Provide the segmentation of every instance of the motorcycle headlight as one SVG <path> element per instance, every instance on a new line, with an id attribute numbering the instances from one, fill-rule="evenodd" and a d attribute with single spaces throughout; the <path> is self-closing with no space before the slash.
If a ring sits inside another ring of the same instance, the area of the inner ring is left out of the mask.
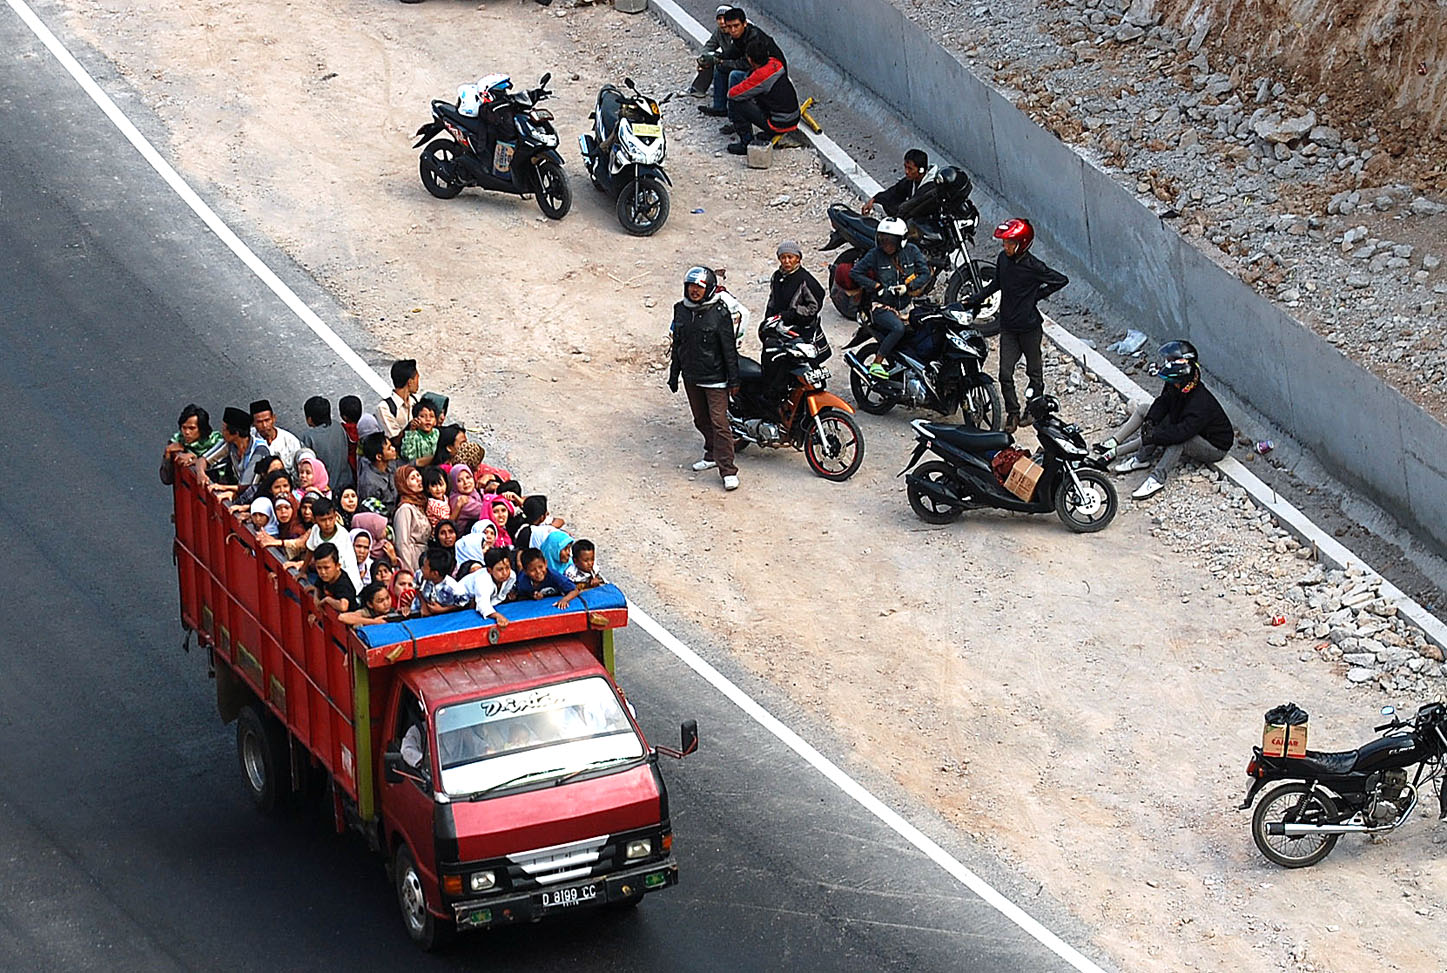
<path id="1" fill-rule="evenodd" d="M 473 892 L 483 892 L 494 888 L 496 884 L 496 876 L 494 871 L 490 870 L 472 873 L 468 877 L 469 890 Z"/>

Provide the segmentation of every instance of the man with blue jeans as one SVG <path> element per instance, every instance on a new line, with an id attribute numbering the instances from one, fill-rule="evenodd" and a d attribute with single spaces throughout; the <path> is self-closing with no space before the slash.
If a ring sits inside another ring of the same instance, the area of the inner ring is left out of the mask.
<path id="1" fill-rule="evenodd" d="M 787 62 L 778 46 L 770 36 L 755 25 L 748 23 L 745 10 L 734 6 L 722 15 L 722 44 L 713 72 L 713 104 L 699 106 L 699 111 L 708 116 L 725 117 L 728 113 L 728 91 L 744 80 L 750 70 L 745 53 L 757 42 L 764 44 L 770 57 L 787 67 Z M 726 134 L 731 134 L 733 126 L 729 123 Z"/>

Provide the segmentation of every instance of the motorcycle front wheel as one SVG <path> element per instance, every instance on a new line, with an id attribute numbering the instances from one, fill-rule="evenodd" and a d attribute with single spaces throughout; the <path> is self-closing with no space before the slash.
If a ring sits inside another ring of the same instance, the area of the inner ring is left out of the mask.
<path id="1" fill-rule="evenodd" d="M 955 303 L 973 292 L 975 285 L 969 267 L 962 266 L 954 271 L 947 284 L 943 303 L 947 305 Z M 990 296 L 981 308 L 976 317 L 978 325 L 976 329 L 987 337 L 993 335 L 999 329 L 986 327 L 986 322 L 997 322 L 1001 298 L 998 292 Z M 971 263 L 982 288 L 992 283 L 995 277 L 995 266 L 974 259 Z"/>
<path id="2" fill-rule="evenodd" d="M 535 195 L 538 206 L 545 217 L 555 220 L 562 220 L 570 210 L 572 200 L 571 191 L 564 171 L 558 163 L 550 159 L 542 159 L 536 163 L 536 177 L 537 187 Z"/>
<path id="3" fill-rule="evenodd" d="M 831 264 L 829 270 L 829 292 L 831 301 L 841 316 L 853 320 L 858 310 L 858 301 L 837 283 L 837 272 L 840 265 L 846 263 L 851 265 L 863 256 L 863 252 L 856 248 L 850 247 L 836 257 Z"/>
<path id="4" fill-rule="evenodd" d="M 649 236 L 657 232 L 667 220 L 670 210 L 670 201 L 668 189 L 660 180 L 650 177 L 642 177 L 629 182 L 619 195 L 616 205 L 616 215 L 624 230 L 634 236 Z"/>
<path id="5" fill-rule="evenodd" d="M 977 384 L 965 391 L 961 407 L 964 420 L 972 424 L 981 431 L 1001 431 L 1003 427 L 1004 410 L 1000 394 L 994 381 L 988 375 L 981 375 Z"/>
<path id="6" fill-rule="evenodd" d="M 871 415 L 884 415 L 893 409 L 895 402 L 874 390 L 871 383 L 851 367 L 849 374 L 851 393 L 856 405 L 865 412 Z M 870 343 L 861 347 L 858 353 L 859 362 L 867 364 L 878 352 L 878 343 Z"/>
<path id="7" fill-rule="evenodd" d="M 1104 529 L 1114 518 L 1118 507 L 1118 499 L 1114 486 L 1103 472 L 1095 469 L 1082 467 L 1076 470 L 1076 476 L 1082 485 L 1080 491 L 1068 477 L 1062 477 L 1056 496 L 1056 511 L 1059 518 L 1070 530 L 1079 533 L 1097 532 Z"/>
<path id="8" fill-rule="evenodd" d="M 450 199 L 456 197 L 466 185 L 457 172 L 457 163 L 461 150 L 457 142 L 446 138 L 438 138 L 424 148 L 419 160 L 419 169 L 421 181 L 429 193 L 438 199 Z"/>
<path id="9" fill-rule="evenodd" d="M 929 524 L 944 525 L 958 520 L 967 507 L 962 503 L 953 503 L 923 490 L 913 482 L 907 482 L 907 495 L 911 507 L 919 519 Z M 952 470 L 948 464 L 938 461 L 932 461 L 919 465 L 910 476 L 924 480 L 934 485 L 956 492 L 958 487 Z"/>
<path id="10" fill-rule="evenodd" d="M 804 452 L 810 467 L 816 475 L 832 481 L 841 482 L 848 479 L 857 471 L 863 460 L 864 448 L 862 433 L 853 417 L 848 413 L 836 408 L 823 408 L 816 417 L 805 419 L 806 431 L 804 439 Z"/>
<path id="11" fill-rule="evenodd" d="M 1252 817 L 1252 833 L 1255 844 L 1267 859 L 1280 866 L 1288 868 L 1308 867 L 1321 861 L 1330 853 L 1338 841 L 1339 835 L 1309 835 L 1297 837 L 1268 834 L 1268 825 L 1273 823 L 1328 824 L 1338 821 L 1338 811 L 1331 797 L 1318 792 L 1314 793 L 1305 783 L 1291 782 L 1272 788 L 1261 797 Z"/>

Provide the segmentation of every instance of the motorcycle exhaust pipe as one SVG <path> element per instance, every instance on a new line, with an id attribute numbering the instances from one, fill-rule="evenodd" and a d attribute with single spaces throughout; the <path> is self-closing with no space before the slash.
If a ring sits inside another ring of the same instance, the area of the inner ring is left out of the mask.
<path id="1" fill-rule="evenodd" d="M 1269 836 L 1303 837 L 1312 835 L 1379 834 L 1394 831 L 1407 821 L 1417 806 L 1418 798 L 1417 791 L 1409 786 L 1412 792 L 1409 804 L 1392 823 L 1380 825 L 1348 824 L 1315 825 L 1281 822 L 1272 822 L 1267 824 L 1267 832 Z"/>
<path id="2" fill-rule="evenodd" d="M 961 497 L 953 491 L 948 489 L 937 482 L 911 474 L 906 477 L 906 482 L 919 490 L 923 493 L 951 504 L 962 504 L 968 501 L 968 497 Z"/>
<path id="3" fill-rule="evenodd" d="M 868 379 L 872 377 L 855 352 L 849 352 L 847 351 L 844 356 L 845 362 L 850 369 L 858 374 L 863 378 Z"/>

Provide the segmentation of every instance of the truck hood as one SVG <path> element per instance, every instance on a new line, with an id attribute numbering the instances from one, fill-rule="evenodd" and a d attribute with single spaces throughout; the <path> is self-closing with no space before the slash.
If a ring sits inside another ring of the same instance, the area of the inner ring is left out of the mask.
<path id="1" fill-rule="evenodd" d="M 457 802 L 450 804 L 455 830 L 459 861 L 478 861 L 659 824 L 661 819 L 660 795 L 651 764 L 645 761 L 636 767 L 615 773 L 473 802 Z"/>

